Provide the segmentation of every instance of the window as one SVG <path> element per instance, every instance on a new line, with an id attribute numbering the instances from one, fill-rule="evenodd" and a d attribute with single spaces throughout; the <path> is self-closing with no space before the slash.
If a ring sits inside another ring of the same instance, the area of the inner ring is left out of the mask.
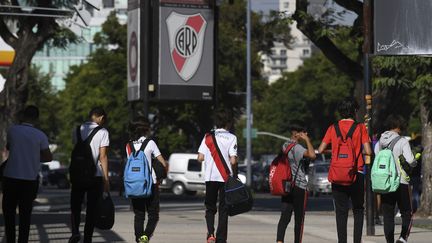
<path id="1" fill-rule="evenodd" d="M 303 56 L 309 56 L 310 54 L 310 50 L 308 49 L 303 49 Z"/>
<path id="2" fill-rule="evenodd" d="M 201 172 L 201 168 L 202 164 L 195 159 L 190 159 L 188 163 L 188 171 L 197 172 Z"/>
<path id="3" fill-rule="evenodd" d="M 104 8 L 113 8 L 114 6 L 114 0 L 103 0 L 103 4 Z"/>
<path id="4" fill-rule="evenodd" d="M 286 56 L 287 52 L 287 50 L 281 50 L 280 53 L 280 55 L 285 56 Z"/>
<path id="5" fill-rule="evenodd" d="M 280 62 L 281 65 L 286 65 L 286 59 L 281 59 Z"/>
<path id="6" fill-rule="evenodd" d="M 284 8 L 287 9 L 289 8 L 289 2 L 284 2 L 283 5 Z"/>

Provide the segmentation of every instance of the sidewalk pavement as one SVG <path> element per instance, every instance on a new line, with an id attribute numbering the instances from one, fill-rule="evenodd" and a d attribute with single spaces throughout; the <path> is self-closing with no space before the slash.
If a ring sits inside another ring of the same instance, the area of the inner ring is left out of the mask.
<path id="1" fill-rule="evenodd" d="M 186 205 L 176 204 L 162 205 L 159 223 L 151 243 L 167 243 L 171 242 L 186 243 L 204 243 L 206 230 L 204 216 L 204 210 L 201 202 Z M 259 211 L 252 212 L 230 218 L 229 225 L 228 242 L 233 243 L 255 242 L 260 243 L 275 242 L 276 229 L 279 217 L 279 212 Z M 62 212 L 35 212 L 32 221 L 30 242 L 66 242 L 70 234 L 69 214 L 66 210 Z M 335 220 L 332 212 L 307 212 L 305 220 L 303 243 L 333 243 L 337 242 Z M 128 205 L 121 205 L 116 207 L 116 222 L 114 228 L 110 231 L 102 231 L 96 230 L 94 237 L 94 242 L 134 242 L 133 223 L 133 214 L 129 209 Z M 432 238 L 432 230 L 413 227 L 409 242 L 422 243 L 430 243 Z M 376 226 L 376 236 L 364 236 L 363 243 L 385 243 L 382 226 Z M 294 221 L 292 220 L 286 232 L 285 242 L 293 242 L 293 229 Z M 353 219 L 350 215 L 348 226 L 348 242 L 352 242 Z M 0 218 L 0 242 L 5 242 L 2 216 Z M 396 226 L 396 237 L 401 227 Z M 80 226 L 82 232 L 83 224 Z"/>
<path id="2" fill-rule="evenodd" d="M 204 217 L 204 209 L 202 198 L 197 198 L 187 202 L 161 202 L 160 220 L 154 236 L 151 243 L 167 243 L 171 242 L 188 243 L 201 243 L 205 242 L 206 229 Z M 58 194 L 54 197 L 43 197 L 43 192 L 38 200 L 32 220 L 30 242 L 66 242 L 70 235 L 70 230 L 67 192 Z M 229 218 L 229 225 L 228 242 L 232 243 L 255 242 L 260 243 L 275 242 L 277 224 L 279 219 L 279 211 L 265 210 L 261 208 L 255 208 L 252 212 Z M 336 227 L 334 213 L 330 211 L 318 212 L 307 211 L 305 219 L 303 243 L 333 243 L 337 242 Z M 114 196 L 116 207 L 116 222 L 112 231 L 102 231 L 96 230 L 94 237 L 94 242 L 134 242 L 133 223 L 133 214 L 126 199 Z M 432 238 L 432 219 L 416 219 L 408 242 L 423 243 L 430 243 Z M 366 223 L 364 224 L 363 243 L 378 243 L 385 242 L 383 234 L 383 227 L 379 225 L 375 226 L 376 236 L 366 236 Z M 286 232 L 285 242 L 293 242 L 293 232 L 294 220 L 293 218 Z M 348 223 L 348 242 L 352 242 L 353 219 L 350 215 Z M 6 242 L 4 238 L 3 216 L 0 216 L 0 243 Z M 396 225 L 395 239 L 400 231 L 400 225 Z M 419 228 L 419 226 L 427 225 L 429 229 Z"/>

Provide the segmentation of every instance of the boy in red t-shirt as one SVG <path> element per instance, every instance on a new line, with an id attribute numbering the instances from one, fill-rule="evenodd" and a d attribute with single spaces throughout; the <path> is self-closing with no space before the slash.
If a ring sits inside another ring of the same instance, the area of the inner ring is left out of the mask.
<path id="1" fill-rule="evenodd" d="M 361 153 L 363 147 L 363 151 L 366 156 L 370 156 L 372 152 L 370 144 L 370 140 L 365 125 L 360 123 L 356 126 L 354 131 L 352 134 L 352 140 L 357 166 L 357 172 L 355 181 L 350 185 L 343 185 L 332 183 L 332 192 L 334 199 L 338 237 L 338 243 L 347 243 L 347 225 L 349 205 L 349 200 L 351 197 L 354 219 L 354 243 L 361 243 L 364 214 L 364 176 L 363 171 L 364 161 Z M 338 105 L 338 111 L 342 119 L 337 122 L 342 136 L 345 138 L 355 122 L 354 118 L 359 107 L 357 102 L 352 99 L 346 99 Z M 337 135 L 335 125 L 331 125 L 327 130 L 327 131 L 318 150 L 321 153 L 327 148 L 328 144 L 332 144 L 332 150 L 337 150 Z M 332 151 L 332 154 L 337 154 L 337 151 Z M 331 158 L 333 163 L 335 158 Z"/>

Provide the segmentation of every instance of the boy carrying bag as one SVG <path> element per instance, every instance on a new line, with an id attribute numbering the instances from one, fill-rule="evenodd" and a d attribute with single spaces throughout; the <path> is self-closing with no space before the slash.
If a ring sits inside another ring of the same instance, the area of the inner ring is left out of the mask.
<path id="1" fill-rule="evenodd" d="M 212 156 L 215 162 L 217 167 L 225 182 L 225 202 L 228 208 L 229 216 L 233 216 L 247 212 L 251 210 L 253 205 L 253 200 L 252 195 L 249 189 L 236 177 L 230 175 L 230 171 L 220 150 L 217 144 L 214 132 L 206 135 L 206 144 L 210 150 Z"/>

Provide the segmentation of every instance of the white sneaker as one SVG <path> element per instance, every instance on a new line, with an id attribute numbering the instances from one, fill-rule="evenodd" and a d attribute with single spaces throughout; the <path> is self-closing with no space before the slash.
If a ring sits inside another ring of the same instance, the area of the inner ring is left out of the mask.
<path id="1" fill-rule="evenodd" d="M 402 237 L 401 237 L 395 242 L 398 243 L 406 243 L 409 241 L 406 240 Z"/>
<path id="2" fill-rule="evenodd" d="M 399 210 L 395 216 L 396 217 L 401 217 L 401 214 Z M 401 238 L 402 238 L 402 237 L 401 236 Z"/>

